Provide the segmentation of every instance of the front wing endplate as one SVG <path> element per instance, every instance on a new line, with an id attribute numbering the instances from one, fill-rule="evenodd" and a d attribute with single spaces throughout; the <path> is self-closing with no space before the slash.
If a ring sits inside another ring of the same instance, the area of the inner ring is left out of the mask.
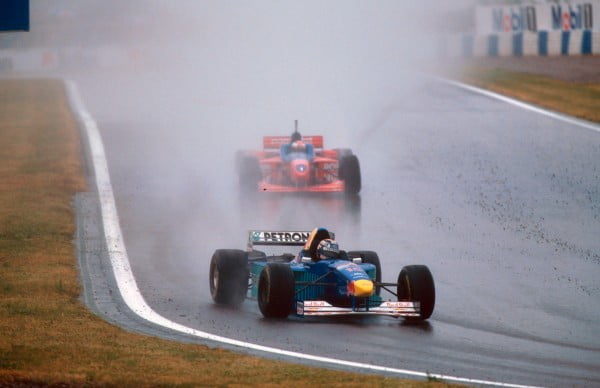
<path id="1" fill-rule="evenodd" d="M 332 182 L 314 185 L 300 186 L 284 185 L 272 183 L 268 183 L 264 181 L 259 182 L 258 186 L 258 190 L 261 192 L 286 193 L 291 192 L 345 192 L 345 183 L 340 180 L 336 180 Z"/>
<path id="2" fill-rule="evenodd" d="M 298 301 L 296 306 L 297 308 L 296 314 L 300 316 L 322 316 L 345 315 L 382 315 L 396 317 L 420 317 L 420 302 L 404 301 L 388 301 L 382 302 L 379 306 L 367 308 L 337 307 L 325 301 L 315 301 Z"/>

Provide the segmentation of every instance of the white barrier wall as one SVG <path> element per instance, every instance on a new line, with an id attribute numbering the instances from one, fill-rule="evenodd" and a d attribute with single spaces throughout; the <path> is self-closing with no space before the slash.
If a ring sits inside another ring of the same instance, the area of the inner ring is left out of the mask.
<path id="1" fill-rule="evenodd" d="M 0 72 L 23 71 L 39 71 L 61 69 L 76 67 L 113 68 L 117 67 L 126 68 L 134 68 L 139 64 L 143 55 L 143 49 L 127 49 L 115 46 L 102 46 L 91 49 L 84 49 L 80 47 L 67 47 L 51 49 L 0 49 Z"/>
<path id="2" fill-rule="evenodd" d="M 33 71 L 43 69 L 53 69 L 57 67 L 58 62 L 57 53 L 51 50 L 37 49 L 33 49 L 25 51 L 12 49 L 6 49 L 4 50 L 0 50 L 0 71 L 10 71 L 16 69 L 23 71 Z"/>
<path id="3" fill-rule="evenodd" d="M 586 31 L 531 32 L 527 31 L 519 33 L 504 32 L 495 34 L 481 35 L 463 34 L 445 38 L 451 42 L 447 44 L 446 55 L 457 57 L 462 56 L 466 57 L 497 56 L 529 56 L 534 55 L 545 56 L 568 55 L 581 55 L 600 54 L 600 32 Z"/>
<path id="4" fill-rule="evenodd" d="M 600 36 L 596 35 L 592 40 L 592 53 L 598 54 L 599 52 L 600 54 Z"/>
<path id="5" fill-rule="evenodd" d="M 531 55 L 537 55 L 538 51 L 538 43 L 537 34 L 532 32 L 524 32 L 523 35 L 523 54 L 524 56 Z"/>
<path id="6" fill-rule="evenodd" d="M 585 30 L 600 31 L 600 0 L 577 0 L 567 1 L 563 0 L 545 1 L 522 0 L 516 6 L 514 2 L 500 1 L 495 4 L 475 6 L 475 34 L 492 34 L 506 32 L 516 33 L 526 31 L 536 32 L 541 31 L 578 31 Z"/>
<path id="7" fill-rule="evenodd" d="M 507 0 L 499 0 L 494 3 L 487 2 L 483 5 L 476 6 L 474 10 L 475 28 L 473 33 L 454 36 L 446 39 L 460 42 L 447 45 L 447 47 L 460 46 L 460 51 L 446 51 L 446 55 L 457 56 L 530 56 L 581 55 L 600 54 L 600 0 L 523 0 L 518 3 Z"/>

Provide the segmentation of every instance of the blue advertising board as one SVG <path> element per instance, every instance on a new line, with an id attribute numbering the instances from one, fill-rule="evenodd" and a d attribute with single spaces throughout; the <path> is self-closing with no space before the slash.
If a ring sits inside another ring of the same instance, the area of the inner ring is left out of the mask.
<path id="1" fill-rule="evenodd" d="M 18 31 L 20 30 L 29 31 L 30 26 L 29 15 L 29 0 L 0 0 L 0 31 Z"/>

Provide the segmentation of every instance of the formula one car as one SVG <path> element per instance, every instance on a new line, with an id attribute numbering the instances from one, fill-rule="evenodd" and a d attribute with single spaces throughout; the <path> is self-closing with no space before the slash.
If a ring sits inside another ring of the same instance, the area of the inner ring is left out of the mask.
<path id="1" fill-rule="evenodd" d="M 236 163 L 240 184 L 243 189 L 266 192 L 344 192 L 350 194 L 357 194 L 361 188 L 361 176 L 358 158 L 354 155 L 350 149 L 323 149 L 323 136 L 303 136 L 299 133 L 296 119 L 295 130 L 291 136 L 263 136 L 263 151 L 237 151 L 236 156 Z"/>
<path id="2" fill-rule="evenodd" d="M 334 239 L 334 234 L 323 228 L 316 228 L 312 232 L 300 231 L 249 231 L 247 251 L 232 249 L 219 249 L 214 252 L 210 263 L 209 278 L 210 291 L 215 304 L 238 306 L 247 298 L 257 298 L 259 309 L 265 318 L 284 318 L 293 313 L 298 316 L 367 315 L 382 315 L 419 321 L 428 319 L 433 312 L 435 301 L 435 291 L 433 277 L 425 265 L 406 265 L 399 274 L 396 283 L 381 282 L 381 265 L 377 253 L 370 251 L 341 251 Z M 290 253 L 268 256 L 264 252 L 254 249 L 254 245 L 285 246 L 303 246 L 298 255 Z M 393 296 L 395 300 L 386 300 L 380 295 L 383 288 Z"/>

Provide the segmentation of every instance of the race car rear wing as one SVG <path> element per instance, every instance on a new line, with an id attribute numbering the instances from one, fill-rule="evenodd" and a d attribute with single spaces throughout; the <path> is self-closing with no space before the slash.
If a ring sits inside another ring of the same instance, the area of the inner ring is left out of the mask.
<path id="1" fill-rule="evenodd" d="M 254 230 L 250 230 L 248 236 L 248 243 L 247 247 L 251 250 L 256 245 L 285 246 L 304 246 L 310 237 L 311 231 L 276 231 Z M 333 233 L 329 232 L 333 239 Z"/>
<path id="2" fill-rule="evenodd" d="M 280 149 L 281 145 L 290 143 L 290 136 L 263 136 L 263 149 Z M 312 144 L 314 148 L 318 148 L 322 149 L 324 144 L 323 140 L 323 136 L 319 135 L 313 135 L 309 136 L 303 136 L 302 139 L 303 143 Z"/>

